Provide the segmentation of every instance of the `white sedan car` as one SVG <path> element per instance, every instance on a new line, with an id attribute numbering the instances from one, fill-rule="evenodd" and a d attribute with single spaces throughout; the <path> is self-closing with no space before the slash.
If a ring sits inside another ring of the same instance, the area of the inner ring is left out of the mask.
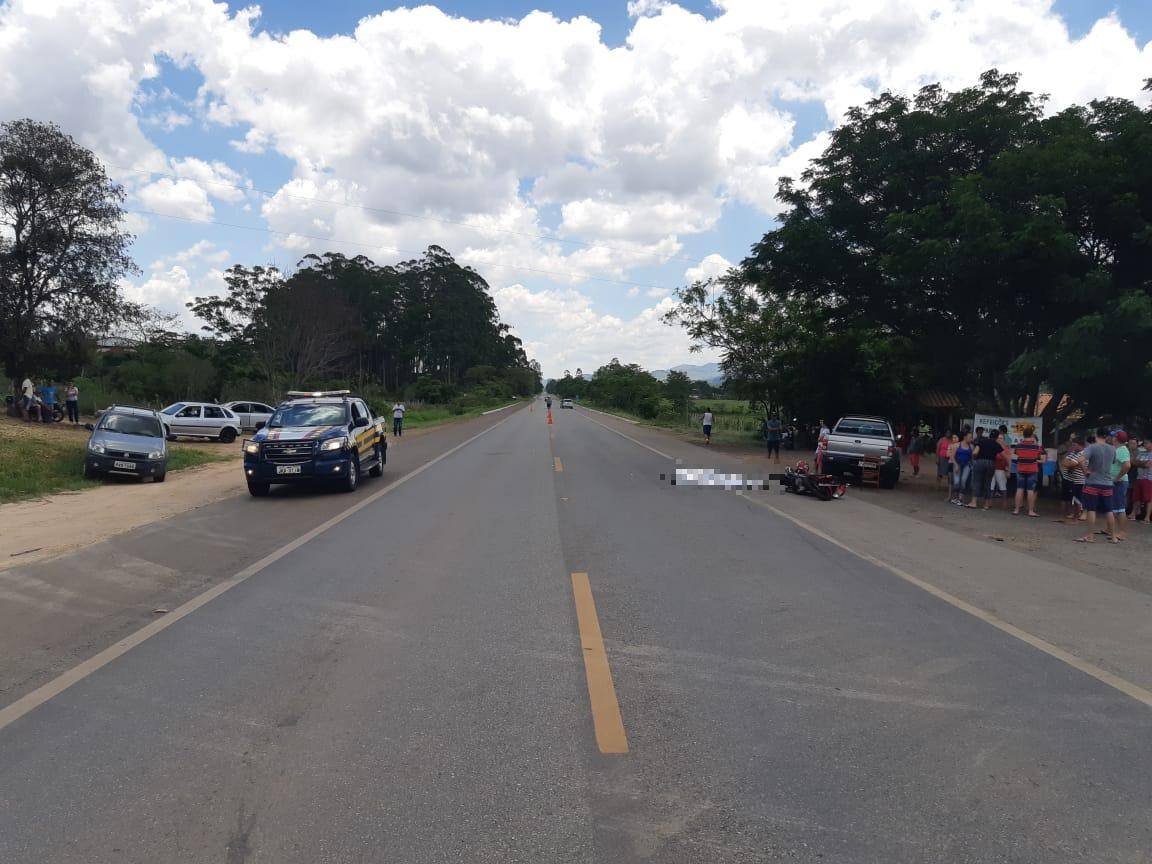
<path id="1" fill-rule="evenodd" d="M 236 415 L 240 422 L 242 429 L 255 429 L 258 423 L 267 424 L 275 408 L 265 403 L 233 401 L 225 403 L 221 406 Z"/>
<path id="2" fill-rule="evenodd" d="M 234 442 L 241 432 L 240 421 L 236 414 L 224 407 L 213 403 L 191 402 L 178 402 L 164 408 L 160 413 L 167 437 L 196 437 L 213 439 L 226 443 Z"/>

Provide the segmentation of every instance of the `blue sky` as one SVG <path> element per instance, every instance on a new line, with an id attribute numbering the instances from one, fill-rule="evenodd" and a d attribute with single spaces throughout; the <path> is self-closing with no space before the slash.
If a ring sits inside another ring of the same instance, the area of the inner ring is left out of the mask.
<path id="1" fill-rule="evenodd" d="M 0 61 L 20 86 L 0 89 L 3 114 L 55 120 L 99 154 L 127 189 L 141 275 L 127 288 L 134 297 L 177 311 L 190 297 L 219 290 L 221 270 L 234 263 L 273 263 L 289 270 L 305 252 L 340 251 L 392 263 L 439 243 L 487 277 L 502 313 L 552 375 L 577 366 L 590 370 L 616 356 L 656 367 L 713 358 L 689 354 L 685 335 L 658 323 L 672 289 L 738 261 L 773 222 L 778 177 L 800 172 L 837 116 L 882 88 L 912 89 L 931 79 L 962 87 L 991 65 L 1024 73 L 1024 86 L 1052 94 L 1054 108 L 1107 94 L 1145 99 L 1138 84 L 1152 73 L 1152 2 L 1123 0 L 1110 6 L 1089 0 L 970 2 L 895 0 L 885 5 L 836 0 L 559 0 L 443 0 L 430 10 L 365 0 L 265 2 L 257 19 L 244 17 L 245 2 L 215 8 L 209 0 L 176 0 L 157 15 L 156 0 L 57 0 L 57 13 L 38 0 L 9 0 L 0 7 Z"/>

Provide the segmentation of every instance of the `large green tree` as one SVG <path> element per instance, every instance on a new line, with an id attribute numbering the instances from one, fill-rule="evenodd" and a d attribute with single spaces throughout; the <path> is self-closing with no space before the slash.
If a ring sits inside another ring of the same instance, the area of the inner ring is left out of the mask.
<path id="1" fill-rule="evenodd" d="M 7 375 L 18 380 L 31 370 L 29 365 L 39 345 L 74 344 L 107 331 L 114 325 L 139 312 L 139 307 L 126 300 L 121 288 L 122 277 L 137 270 L 127 253 L 133 237 L 122 230 L 124 189 L 110 181 L 96 157 L 53 124 L 24 119 L 0 124 L 0 346 Z"/>
<path id="2" fill-rule="evenodd" d="M 226 291 L 222 296 L 198 297 L 188 306 L 221 345 L 220 355 L 239 375 L 261 378 L 275 391 L 283 379 L 294 387 L 331 378 L 366 383 L 373 381 L 397 393 L 420 380 L 422 392 L 453 393 L 470 370 L 490 367 L 496 374 L 481 382 L 484 373 L 474 373 L 472 383 L 487 383 L 489 390 L 525 395 L 539 389 L 539 368 L 531 366 L 520 341 L 500 319 L 486 283 L 475 271 L 457 264 L 444 249 L 433 246 L 420 258 L 384 267 L 363 256 L 351 258 L 335 253 L 306 256 L 289 277 L 274 268 L 234 266 L 225 273 Z"/>
<path id="3" fill-rule="evenodd" d="M 1152 168 L 1152 112 L 1123 100 L 1102 100 L 1044 117 L 1044 98 L 1020 89 L 1016 76 L 990 71 L 973 87 L 951 93 L 930 85 L 911 98 L 887 92 L 850 113 L 797 183 L 785 178 L 778 193 L 787 210 L 735 271 L 712 284 L 687 287 L 670 319 L 685 325 L 697 342 L 722 348 L 725 371 L 744 395 L 783 402 L 795 410 L 826 414 L 849 408 L 889 411 L 912 408 L 918 389 L 936 384 L 957 391 L 975 406 L 1018 411 L 1034 404 L 1039 389 L 1052 387 L 1070 395 L 1063 408 L 1132 415 L 1148 405 L 1141 395 L 1150 384 L 1147 352 L 1126 348 L 1146 333 L 1152 242 Z"/>

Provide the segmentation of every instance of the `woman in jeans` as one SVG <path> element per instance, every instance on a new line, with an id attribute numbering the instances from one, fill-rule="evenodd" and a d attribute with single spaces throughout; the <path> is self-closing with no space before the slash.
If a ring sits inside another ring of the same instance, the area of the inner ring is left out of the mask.
<path id="1" fill-rule="evenodd" d="M 998 430 L 992 430 L 988 437 L 979 437 L 975 443 L 972 479 L 972 498 L 967 506 L 974 509 L 982 504 L 984 510 L 989 510 L 990 489 L 996 468 L 996 460 L 1002 448 L 998 441 L 999 435 Z"/>
<path id="2" fill-rule="evenodd" d="M 953 495 L 951 502 L 959 506 L 963 506 L 963 492 L 970 478 L 972 465 L 972 453 L 971 432 L 965 431 L 963 438 L 957 444 L 952 458 L 953 468 Z"/>
<path id="3" fill-rule="evenodd" d="M 66 406 L 68 418 L 74 425 L 79 423 L 79 417 L 78 404 L 79 392 L 74 382 L 69 382 L 65 391 L 66 399 Z"/>

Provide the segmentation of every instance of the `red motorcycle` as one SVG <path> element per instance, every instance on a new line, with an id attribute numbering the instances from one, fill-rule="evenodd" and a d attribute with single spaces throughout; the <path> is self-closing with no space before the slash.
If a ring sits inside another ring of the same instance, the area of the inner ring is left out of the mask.
<path id="1" fill-rule="evenodd" d="M 807 461 L 799 460 L 794 468 L 790 467 L 785 468 L 782 484 L 785 492 L 790 492 L 796 494 L 809 494 L 826 501 L 842 497 L 846 493 L 847 485 L 842 479 L 828 474 L 811 474 Z"/>

